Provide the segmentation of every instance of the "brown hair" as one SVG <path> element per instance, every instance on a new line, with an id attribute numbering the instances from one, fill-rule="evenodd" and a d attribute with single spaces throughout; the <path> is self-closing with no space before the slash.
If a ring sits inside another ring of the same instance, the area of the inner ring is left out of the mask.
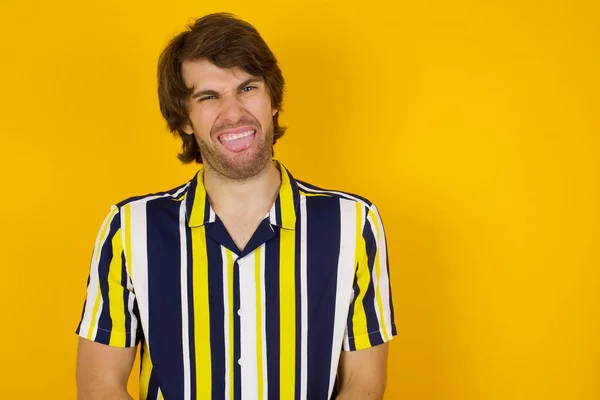
<path id="1" fill-rule="evenodd" d="M 263 77 L 274 108 L 281 111 L 285 81 L 275 57 L 256 29 L 250 24 L 227 13 L 217 13 L 204 16 L 188 26 L 188 29 L 171 40 L 160 56 L 158 66 L 158 94 L 161 113 L 166 120 L 169 130 L 183 139 L 182 152 L 177 156 L 183 163 L 202 162 L 200 150 L 194 136 L 186 134 L 183 130 L 184 125 L 190 122 L 185 101 L 191 93 L 184 83 L 181 70 L 182 61 L 204 59 L 221 68 L 229 68 L 238 67 L 250 75 Z M 285 133 L 286 128 L 279 125 L 278 120 L 279 112 L 273 117 L 274 143 Z"/>

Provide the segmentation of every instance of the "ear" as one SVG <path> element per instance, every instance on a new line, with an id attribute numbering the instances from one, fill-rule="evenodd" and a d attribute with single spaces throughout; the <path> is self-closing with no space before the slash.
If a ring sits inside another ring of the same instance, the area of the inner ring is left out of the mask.
<path id="1" fill-rule="evenodd" d="M 183 124 L 182 128 L 183 132 L 189 135 L 193 135 L 194 131 L 192 126 L 190 122 L 187 122 Z"/>

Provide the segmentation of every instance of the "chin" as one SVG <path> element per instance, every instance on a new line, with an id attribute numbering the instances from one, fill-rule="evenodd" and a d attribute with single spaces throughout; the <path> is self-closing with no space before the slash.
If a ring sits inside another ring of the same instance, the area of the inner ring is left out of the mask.
<path id="1" fill-rule="evenodd" d="M 224 157 L 221 157 L 216 164 L 210 163 L 219 173 L 231 179 L 241 180 L 250 178 L 260 173 L 266 168 L 272 157 L 271 155 L 265 156 L 255 152 L 244 154 L 246 151 L 231 155 L 231 154 Z"/>

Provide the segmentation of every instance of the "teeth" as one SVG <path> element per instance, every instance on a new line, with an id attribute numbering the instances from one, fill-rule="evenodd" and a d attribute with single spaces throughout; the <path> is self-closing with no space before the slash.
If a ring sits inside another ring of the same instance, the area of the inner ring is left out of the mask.
<path id="1" fill-rule="evenodd" d="M 222 135 L 218 138 L 223 142 L 230 141 L 239 139 L 250 135 L 255 133 L 254 129 L 249 131 L 244 132 L 237 134 L 228 134 Z"/>

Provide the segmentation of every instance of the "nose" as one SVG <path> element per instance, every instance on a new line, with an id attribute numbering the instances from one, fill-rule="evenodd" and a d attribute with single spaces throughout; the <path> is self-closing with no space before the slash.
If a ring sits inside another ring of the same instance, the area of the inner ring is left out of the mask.
<path id="1" fill-rule="evenodd" d="M 220 119 L 224 120 L 228 120 L 232 122 L 236 122 L 245 114 L 245 110 L 244 105 L 237 96 L 233 95 L 229 95 L 222 98 L 220 115 Z"/>

